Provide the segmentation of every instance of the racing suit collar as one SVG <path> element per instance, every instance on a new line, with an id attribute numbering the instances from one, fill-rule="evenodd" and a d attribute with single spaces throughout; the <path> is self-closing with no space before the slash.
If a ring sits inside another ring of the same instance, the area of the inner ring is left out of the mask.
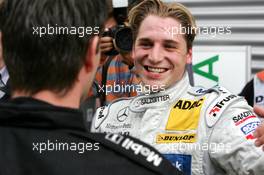
<path id="1" fill-rule="evenodd" d="M 149 95 L 143 94 L 144 95 L 140 95 L 131 100 L 130 106 L 130 110 L 136 112 L 144 112 L 146 109 L 151 108 L 159 107 L 163 106 L 167 106 L 174 102 L 178 98 L 187 91 L 190 86 L 187 72 L 185 72 L 183 78 L 172 86 L 164 91 L 156 93 L 153 93 Z"/>

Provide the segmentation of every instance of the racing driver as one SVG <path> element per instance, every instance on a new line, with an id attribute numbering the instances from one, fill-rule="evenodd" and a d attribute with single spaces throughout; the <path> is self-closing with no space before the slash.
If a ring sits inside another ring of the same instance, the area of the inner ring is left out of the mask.
<path id="1" fill-rule="evenodd" d="M 99 108 L 96 113 L 93 122 L 91 130 L 94 132 L 109 132 L 127 134 L 137 137 L 153 146 L 157 149 L 177 167 L 187 175 L 220 175 L 225 174 L 232 175 L 236 174 L 243 175 L 264 175 L 264 155 L 260 147 L 255 147 L 253 133 L 256 127 L 260 124 L 260 120 L 256 117 L 251 108 L 243 98 L 232 94 L 222 87 L 218 86 L 208 89 L 190 86 L 188 76 L 185 70 L 185 65 L 192 62 L 192 43 L 195 37 L 195 23 L 194 19 L 188 10 L 183 6 L 177 3 L 165 4 L 158 0 L 145 0 L 130 10 L 129 15 L 129 21 L 133 31 L 134 43 L 134 47 L 132 53 L 135 63 L 135 68 L 145 86 L 152 87 L 152 93 L 149 95 L 142 94 L 136 97 L 120 99 L 104 107 Z"/>

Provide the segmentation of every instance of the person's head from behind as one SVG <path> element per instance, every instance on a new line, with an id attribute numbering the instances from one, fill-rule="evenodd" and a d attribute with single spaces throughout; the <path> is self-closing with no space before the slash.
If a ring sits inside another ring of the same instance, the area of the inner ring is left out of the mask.
<path id="1" fill-rule="evenodd" d="M 195 22 L 193 17 L 189 11 L 182 5 L 177 3 L 165 4 L 158 0 L 145 0 L 130 10 L 129 17 L 129 22 L 133 31 L 133 38 L 134 42 L 133 55 L 137 72 L 140 76 L 144 84 L 152 86 L 156 85 L 164 87 L 168 87 L 181 80 L 185 71 L 185 67 L 187 63 L 191 63 L 192 59 L 192 44 L 195 37 Z"/>
<path id="2" fill-rule="evenodd" d="M 14 93 L 18 92 L 32 96 L 41 91 L 50 91 L 61 96 L 65 95 L 73 87 L 78 83 L 81 90 L 90 87 L 94 75 L 96 71 L 99 60 L 96 56 L 97 54 L 98 34 L 101 29 L 106 17 L 107 11 L 107 6 L 104 0 L 10 0 L 5 0 L 0 9 L 0 18 L 3 35 L 3 51 L 5 62 L 10 74 L 11 85 Z M 84 31 L 85 35 L 79 35 Z"/>

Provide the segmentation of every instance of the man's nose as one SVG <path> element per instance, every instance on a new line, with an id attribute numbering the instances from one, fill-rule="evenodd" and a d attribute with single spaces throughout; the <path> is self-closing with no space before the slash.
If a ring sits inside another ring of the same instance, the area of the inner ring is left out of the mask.
<path id="1" fill-rule="evenodd" d="M 152 63 L 157 63 L 161 61 L 162 59 L 162 51 L 160 47 L 161 46 L 156 45 L 150 50 L 149 59 Z"/>

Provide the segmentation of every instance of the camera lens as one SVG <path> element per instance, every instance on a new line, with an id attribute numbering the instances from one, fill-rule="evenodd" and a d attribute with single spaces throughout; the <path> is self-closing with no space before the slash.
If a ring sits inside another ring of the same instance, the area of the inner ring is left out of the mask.
<path id="1" fill-rule="evenodd" d="M 116 45 L 120 51 L 129 52 L 132 50 L 133 43 L 132 36 L 132 32 L 131 28 L 127 27 L 123 27 L 125 28 L 121 28 L 116 32 L 115 37 L 115 43 Z"/>

